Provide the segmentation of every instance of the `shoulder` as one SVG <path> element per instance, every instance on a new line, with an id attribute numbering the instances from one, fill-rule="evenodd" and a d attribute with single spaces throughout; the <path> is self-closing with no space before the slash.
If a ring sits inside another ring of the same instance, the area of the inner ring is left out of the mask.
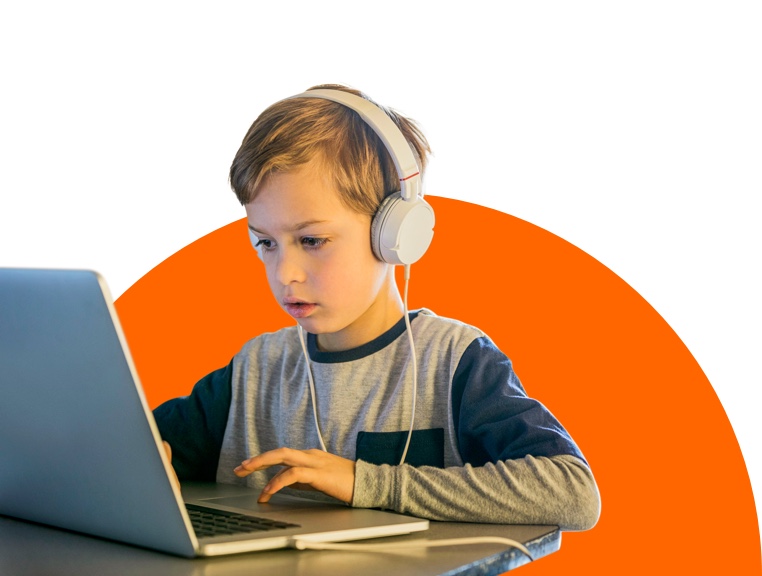
<path id="1" fill-rule="evenodd" d="M 411 325 L 413 329 L 415 338 L 423 341 L 430 340 L 439 343 L 457 343 L 466 347 L 476 340 L 482 338 L 487 338 L 486 334 L 478 328 L 458 320 L 437 315 L 429 309 L 423 308 L 418 310 L 415 319 Z"/>
<path id="2" fill-rule="evenodd" d="M 234 363 L 239 362 L 253 357 L 257 357 L 275 352 L 281 354 L 291 349 L 299 349 L 300 343 L 297 329 L 294 325 L 272 332 L 263 333 L 246 342 L 234 359 Z"/>
<path id="3" fill-rule="evenodd" d="M 456 319 L 446 317 L 438 315 L 432 310 L 425 308 L 421 308 L 415 311 L 417 315 L 414 321 L 431 326 L 435 326 L 452 331 L 469 333 L 484 336 L 484 332 L 476 327 Z"/>
<path id="4" fill-rule="evenodd" d="M 247 389 L 259 382 L 281 377 L 285 371 L 291 373 L 299 363 L 302 352 L 297 327 L 288 327 L 277 331 L 261 334 L 245 343 L 241 349 L 234 357 L 232 363 L 232 383 L 233 389 Z"/>
<path id="5" fill-rule="evenodd" d="M 510 367 L 510 360 L 495 344 L 485 332 L 474 326 L 455 319 L 438 316 L 428 309 L 420 309 L 413 325 L 416 343 L 421 342 L 439 349 L 448 351 L 450 357 L 455 360 L 460 373 L 465 372 L 469 373 L 481 365 Z"/>

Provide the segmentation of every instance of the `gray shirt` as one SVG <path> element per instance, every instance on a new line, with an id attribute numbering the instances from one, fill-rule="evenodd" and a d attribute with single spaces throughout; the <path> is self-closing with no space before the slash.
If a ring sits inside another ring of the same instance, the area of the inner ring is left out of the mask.
<path id="1" fill-rule="evenodd" d="M 422 309 L 410 315 L 418 365 L 418 395 L 413 437 L 405 464 L 398 464 L 410 424 L 412 404 L 412 375 L 411 356 L 403 320 L 379 338 L 354 350 L 332 353 L 318 351 L 314 335 L 308 335 L 310 363 L 315 383 L 318 420 L 328 452 L 357 461 L 353 506 L 385 508 L 437 520 L 558 525 L 567 530 L 588 529 L 596 523 L 601 508 L 597 487 L 585 459 L 566 431 L 543 405 L 527 396 L 508 359 L 480 330 Z M 231 472 L 242 460 L 282 446 L 298 449 L 319 448 L 308 384 L 307 366 L 295 327 L 261 335 L 248 342 L 230 363 L 230 397 L 227 415 L 215 477 L 219 482 L 245 484 L 259 491 L 278 470 L 269 469 L 240 479 Z M 300 492 L 302 496 L 322 497 L 318 494 Z"/>

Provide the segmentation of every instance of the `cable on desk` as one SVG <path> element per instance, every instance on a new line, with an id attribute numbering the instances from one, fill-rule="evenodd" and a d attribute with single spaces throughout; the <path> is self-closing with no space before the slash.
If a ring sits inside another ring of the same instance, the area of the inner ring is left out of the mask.
<path id="1" fill-rule="evenodd" d="M 434 540 L 415 540 L 406 542 L 390 543 L 336 543 L 307 541 L 296 538 L 290 542 L 290 547 L 300 550 L 326 550 L 349 551 L 392 551 L 404 549 L 430 547 L 439 547 L 490 543 L 507 545 L 518 549 L 532 561 L 534 560 L 529 551 L 524 545 L 512 539 L 500 537 L 473 537 L 465 538 Z"/>

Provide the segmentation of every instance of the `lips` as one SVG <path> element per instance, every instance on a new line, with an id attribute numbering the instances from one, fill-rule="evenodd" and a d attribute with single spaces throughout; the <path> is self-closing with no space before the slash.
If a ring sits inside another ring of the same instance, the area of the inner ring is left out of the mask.
<path id="1" fill-rule="evenodd" d="M 285 298 L 282 302 L 284 309 L 294 318 L 303 318 L 311 314 L 316 307 L 316 304 L 293 298 Z"/>

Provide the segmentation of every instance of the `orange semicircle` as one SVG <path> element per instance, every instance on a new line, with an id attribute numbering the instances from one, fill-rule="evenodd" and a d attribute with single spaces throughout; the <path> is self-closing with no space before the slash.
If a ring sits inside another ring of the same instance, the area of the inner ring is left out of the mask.
<path id="1" fill-rule="evenodd" d="M 410 303 L 482 328 L 510 358 L 528 393 L 548 406 L 575 438 L 593 469 L 602 495 L 602 514 L 598 525 L 588 533 L 564 533 L 562 550 L 522 569 L 522 574 L 752 574 L 761 574 L 759 527 L 749 477 L 732 427 L 711 385 L 686 347 L 659 314 L 628 284 L 591 256 L 547 231 L 504 213 L 456 200 L 428 197 L 437 214 L 436 234 L 429 252 L 412 269 Z M 293 323 L 270 295 L 262 266 L 250 246 L 243 218 L 200 238 L 151 270 L 120 297 L 116 305 L 151 407 L 189 391 L 201 376 L 226 364 L 248 339 Z"/>

